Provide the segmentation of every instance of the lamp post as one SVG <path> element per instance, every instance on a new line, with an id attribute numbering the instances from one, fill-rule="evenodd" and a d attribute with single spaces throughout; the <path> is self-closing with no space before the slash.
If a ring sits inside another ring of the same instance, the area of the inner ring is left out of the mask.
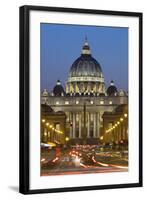
<path id="1" fill-rule="evenodd" d="M 45 124 L 46 120 L 44 119 L 40 120 L 42 121 L 42 134 L 41 132 L 42 136 L 41 139 L 42 137 L 42 142 L 46 143 L 45 142 Z"/>

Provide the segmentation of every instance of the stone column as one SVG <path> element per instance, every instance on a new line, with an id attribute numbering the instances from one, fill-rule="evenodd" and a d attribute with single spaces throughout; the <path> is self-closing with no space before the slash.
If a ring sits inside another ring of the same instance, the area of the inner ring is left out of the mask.
<path id="1" fill-rule="evenodd" d="M 97 129 L 96 125 L 97 126 L 96 113 L 94 113 L 93 116 L 93 137 L 96 138 L 97 137 L 96 133 L 97 131 L 96 127 Z"/>
<path id="2" fill-rule="evenodd" d="M 77 114 L 73 113 L 73 138 L 77 137 L 76 136 L 76 115 Z"/>
<path id="3" fill-rule="evenodd" d="M 98 112 L 97 115 L 97 135 L 96 133 L 98 139 L 100 136 L 100 117 Z"/>
<path id="4" fill-rule="evenodd" d="M 90 113 L 88 113 L 88 118 L 87 122 L 88 120 L 87 125 L 87 137 L 90 138 Z"/>
<path id="5" fill-rule="evenodd" d="M 81 134 L 82 128 L 82 122 L 81 118 L 82 120 L 82 115 L 83 114 L 79 113 L 79 138 L 82 138 L 82 132 Z"/>
<path id="6" fill-rule="evenodd" d="M 73 137 L 72 133 L 73 135 L 73 126 L 72 128 L 73 124 L 73 116 L 72 115 L 74 114 L 70 113 L 70 137 L 71 139 Z M 72 127 L 71 125 L 72 123 Z"/>

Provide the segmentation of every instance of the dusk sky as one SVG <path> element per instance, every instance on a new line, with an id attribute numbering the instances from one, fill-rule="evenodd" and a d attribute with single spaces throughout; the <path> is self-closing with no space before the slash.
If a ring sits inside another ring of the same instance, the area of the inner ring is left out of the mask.
<path id="1" fill-rule="evenodd" d="M 69 25 L 49 24 L 41 24 L 41 90 L 47 88 L 50 92 L 56 84 L 57 79 L 60 79 L 63 86 L 65 86 L 65 82 L 67 81 L 69 71 L 72 64 L 80 55 L 84 43 L 86 35 L 88 40 L 91 51 L 93 57 L 100 63 L 103 73 L 105 81 L 106 87 L 110 84 L 110 80 L 114 80 L 116 87 L 120 89 L 128 90 L 128 28 L 119 28 L 92 26 Z"/>

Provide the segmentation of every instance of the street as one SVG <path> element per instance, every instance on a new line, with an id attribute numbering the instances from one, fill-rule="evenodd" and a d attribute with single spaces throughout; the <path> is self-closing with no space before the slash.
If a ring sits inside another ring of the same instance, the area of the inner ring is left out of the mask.
<path id="1" fill-rule="evenodd" d="M 65 175 L 90 173 L 98 173 L 119 172 L 124 172 L 128 171 L 128 159 L 127 152 L 111 151 L 105 152 L 101 152 L 98 150 L 94 148 L 88 147 L 75 147 L 71 149 L 61 150 L 57 155 L 51 151 L 47 154 L 49 155 L 41 158 L 41 176 L 56 175 Z"/>

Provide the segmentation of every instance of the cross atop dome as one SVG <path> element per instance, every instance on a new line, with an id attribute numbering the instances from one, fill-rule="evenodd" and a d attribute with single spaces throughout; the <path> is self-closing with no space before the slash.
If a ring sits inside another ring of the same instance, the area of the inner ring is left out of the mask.
<path id="1" fill-rule="evenodd" d="M 90 48 L 88 42 L 87 37 L 86 35 L 85 40 L 82 50 L 82 55 L 91 55 L 91 53 Z"/>
<path id="2" fill-rule="evenodd" d="M 88 40 L 86 35 L 85 40 L 85 41 L 84 45 L 89 46 L 88 44 Z"/>

